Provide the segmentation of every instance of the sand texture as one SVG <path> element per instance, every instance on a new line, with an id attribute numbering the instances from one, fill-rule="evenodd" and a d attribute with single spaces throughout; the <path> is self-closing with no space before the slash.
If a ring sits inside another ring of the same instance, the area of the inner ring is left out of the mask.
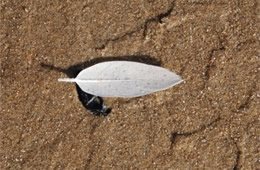
<path id="1" fill-rule="evenodd" d="M 0 0 L 0 63 L 1 90 L 0 131 L 0 169 L 120 169 L 246 169 L 260 169 L 260 120 L 259 116 L 260 104 L 259 72 L 260 68 L 260 34 L 260 6 L 257 0 L 240 1 L 236 0 L 139 0 L 91 0 L 87 1 L 31 0 L 18 1 L 14 0 Z M 184 82 L 170 89 L 141 97 L 128 99 L 116 98 L 104 98 L 105 104 L 113 110 L 106 116 L 97 116 L 84 107 L 78 97 L 78 91 L 73 83 L 62 83 L 57 81 L 58 78 L 76 77 L 77 72 L 100 61 L 122 60 L 135 61 L 161 66 L 175 72 L 183 78 Z"/>

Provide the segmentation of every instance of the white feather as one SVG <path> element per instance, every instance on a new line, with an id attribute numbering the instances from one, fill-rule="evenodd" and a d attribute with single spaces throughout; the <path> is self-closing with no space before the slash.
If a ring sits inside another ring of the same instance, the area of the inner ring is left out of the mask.
<path id="1" fill-rule="evenodd" d="M 90 94 L 97 96 L 104 97 L 136 97 L 145 95 L 154 92 L 167 89 L 182 82 L 181 77 L 170 71 L 164 68 L 160 67 L 136 62 L 126 61 L 110 61 L 97 64 L 83 70 L 78 74 L 76 78 L 72 79 L 65 78 L 61 79 L 58 79 L 58 81 L 67 82 L 76 82 L 83 91 Z"/>

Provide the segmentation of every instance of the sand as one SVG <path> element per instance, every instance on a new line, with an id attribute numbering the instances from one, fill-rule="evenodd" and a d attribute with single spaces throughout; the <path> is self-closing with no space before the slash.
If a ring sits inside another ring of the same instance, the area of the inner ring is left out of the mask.
<path id="1" fill-rule="evenodd" d="M 2 0 L 0 4 L 0 35 L 1 83 L 0 152 L 0 169 L 256 169 L 260 167 L 259 140 L 260 133 L 259 114 L 260 107 L 259 100 L 259 56 L 260 52 L 259 35 L 259 3 L 255 0 L 242 1 L 228 0 L 213 1 L 205 0 L 195 0 L 127 1 L 123 0 L 109 1 L 94 0 L 90 1 L 67 1 L 49 0 L 34 1 L 30 0 L 18 1 Z M 185 81 L 181 84 L 167 90 L 132 99 L 104 98 L 105 104 L 113 110 L 106 116 L 97 116 L 84 107 L 78 97 L 78 92 L 74 84 L 61 83 L 56 80 L 62 77 L 73 77 L 80 70 L 96 63 L 113 60 L 127 60 L 159 65 L 179 74 Z"/>

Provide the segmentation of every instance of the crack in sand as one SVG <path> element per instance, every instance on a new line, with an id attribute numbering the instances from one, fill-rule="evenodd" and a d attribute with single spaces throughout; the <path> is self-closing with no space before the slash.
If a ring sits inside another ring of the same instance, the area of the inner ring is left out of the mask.
<path id="1" fill-rule="evenodd" d="M 256 91 L 256 83 L 254 83 L 252 88 L 248 91 L 248 95 L 245 100 L 238 108 L 239 111 L 244 111 L 248 109 L 249 109 L 249 107 L 252 97 L 253 96 L 255 91 Z"/>
<path id="2" fill-rule="evenodd" d="M 220 51 L 224 51 L 225 49 L 225 48 L 220 41 L 221 46 L 220 44 L 220 47 L 211 49 L 209 53 L 208 60 L 208 64 L 206 65 L 206 69 L 204 73 L 206 82 L 208 79 L 209 81 L 210 76 L 210 72 L 212 68 L 212 65 L 213 67 L 215 63 L 214 61 L 214 57 L 213 57 L 216 52 Z"/>
<path id="3" fill-rule="evenodd" d="M 137 28 L 131 31 L 127 32 L 124 34 L 115 38 L 112 38 L 106 39 L 104 43 L 103 42 L 100 46 L 93 48 L 97 50 L 102 50 L 106 48 L 107 44 L 110 42 L 115 42 L 124 38 L 131 35 L 136 32 L 140 30 L 140 28 L 139 28 L 140 26 L 137 26 Z"/>
<path id="4" fill-rule="evenodd" d="M 95 141 L 94 141 L 91 147 L 89 148 L 91 148 L 89 152 L 89 156 L 87 157 L 85 165 L 84 164 L 84 169 L 89 169 L 89 166 L 92 160 L 95 150 Z M 95 123 L 92 127 L 91 125 L 90 135 L 90 139 L 88 140 L 92 141 L 93 139 L 92 140 L 93 135 L 98 127 L 99 127 L 100 123 L 100 119 L 98 119 L 97 122 L 98 123 Z"/>
<path id="5" fill-rule="evenodd" d="M 106 39 L 104 43 L 103 43 L 97 47 L 93 48 L 97 50 L 102 50 L 106 48 L 107 44 L 110 42 L 115 42 L 133 34 L 143 29 L 143 38 L 147 37 L 146 36 L 146 33 L 148 28 L 148 24 L 152 22 L 157 22 L 162 23 L 162 19 L 169 16 L 173 10 L 175 0 L 174 2 L 173 0 L 169 6 L 169 8 L 165 11 L 167 12 L 163 12 L 153 17 L 146 19 L 143 24 L 138 25 L 135 29 L 125 33 L 123 35 L 119 35 L 118 37 Z"/>
<path id="6" fill-rule="evenodd" d="M 183 136 L 187 137 L 188 136 L 204 131 L 205 129 L 211 126 L 213 126 L 213 124 L 216 124 L 219 120 L 220 122 L 220 119 L 222 118 L 218 117 L 206 125 L 204 125 L 198 129 L 194 130 L 195 131 L 181 133 L 175 132 L 172 133 L 171 137 L 170 141 L 171 140 L 170 150 L 171 149 L 172 149 L 174 145 L 175 144 L 178 137 Z"/>
<path id="7" fill-rule="evenodd" d="M 239 163 L 241 154 L 241 150 L 239 149 L 238 145 L 235 140 L 236 139 L 231 138 L 231 139 L 233 142 L 237 151 L 236 152 L 236 159 L 234 165 L 233 170 L 238 170 L 239 168 Z"/>
<path id="8" fill-rule="evenodd" d="M 162 23 L 162 19 L 167 17 L 171 14 L 173 10 L 174 4 L 175 1 L 172 1 L 172 2 L 169 9 L 164 13 L 162 13 L 156 16 L 146 20 L 143 27 L 143 38 L 144 40 L 147 35 L 148 25 L 148 24 L 152 22 L 155 22 Z"/>

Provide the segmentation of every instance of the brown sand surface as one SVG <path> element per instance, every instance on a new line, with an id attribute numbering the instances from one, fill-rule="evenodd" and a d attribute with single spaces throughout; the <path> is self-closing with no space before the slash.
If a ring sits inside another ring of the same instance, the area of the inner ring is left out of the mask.
<path id="1" fill-rule="evenodd" d="M 18 1 L 14 0 L 0 0 L 0 31 L 1 86 L 0 147 L 0 169 L 259 169 L 260 165 L 259 80 L 260 57 L 259 30 L 260 9 L 258 0 L 239 1 L 235 0 L 163 0 L 159 1 L 153 0 L 128 1 L 122 0 L 91 0 L 87 1 L 31 0 Z M 80 101 L 74 84 L 60 83 L 56 79 L 69 76 L 61 72 L 41 66 L 45 64 L 65 69 L 73 66 L 84 67 L 93 63 L 118 59 L 131 60 L 160 65 L 182 76 L 185 82 L 167 90 L 132 99 L 105 98 L 106 105 L 113 109 L 108 116 L 96 116 L 84 108 Z"/>

